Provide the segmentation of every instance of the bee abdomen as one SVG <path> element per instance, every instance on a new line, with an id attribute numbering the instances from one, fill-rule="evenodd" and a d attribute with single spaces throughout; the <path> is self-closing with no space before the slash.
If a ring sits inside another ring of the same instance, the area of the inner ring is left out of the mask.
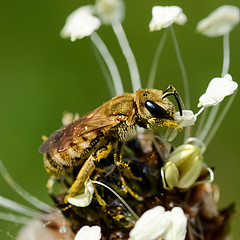
<path id="1" fill-rule="evenodd" d="M 96 134 L 91 134 L 91 136 L 87 136 L 90 138 L 85 139 L 81 138 L 79 139 L 69 147 L 65 150 L 60 152 L 56 151 L 55 151 L 51 153 L 44 153 L 44 165 L 48 173 L 57 177 L 59 177 L 64 173 L 71 172 L 74 167 L 82 164 L 83 161 L 88 158 L 90 154 L 93 150 L 95 145 L 101 140 L 101 137 Z"/>

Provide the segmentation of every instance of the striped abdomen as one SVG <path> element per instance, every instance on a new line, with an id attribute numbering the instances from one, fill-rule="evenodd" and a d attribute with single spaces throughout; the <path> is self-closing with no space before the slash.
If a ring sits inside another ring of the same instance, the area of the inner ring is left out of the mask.
<path id="1" fill-rule="evenodd" d="M 50 175 L 53 175 L 59 177 L 64 173 L 69 172 L 71 172 L 74 167 L 82 164 L 96 148 L 97 147 L 99 147 L 104 144 L 103 138 L 102 134 L 96 131 L 94 132 L 90 132 L 85 134 L 77 139 L 73 142 L 71 143 L 69 147 L 62 151 L 55 149 L 52 151 L 45 153 L 44 154 L 44 165 L 47 171 Z"/>

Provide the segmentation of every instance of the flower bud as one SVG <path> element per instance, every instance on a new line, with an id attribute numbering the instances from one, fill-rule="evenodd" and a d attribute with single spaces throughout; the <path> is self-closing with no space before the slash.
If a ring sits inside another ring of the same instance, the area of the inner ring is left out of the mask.
<path id="1" fill-rule="evenodd" d="M 163 180 L 165 185 L 164 187 L 168 189 L 173 189 L 174 187 L 181 188 L 189 188 L 195 183 L 201 172 L 203 167 L 203 160 L 200 148 L 190 144 L 186 144 L 180 146 L 173 151 L 170 156 L 167 162 L 163 168 L 164 176 Z"/>

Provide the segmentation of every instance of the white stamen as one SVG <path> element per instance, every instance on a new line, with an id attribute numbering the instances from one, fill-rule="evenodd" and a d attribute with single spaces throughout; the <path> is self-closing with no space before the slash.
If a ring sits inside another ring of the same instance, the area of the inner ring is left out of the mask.
<path id="1" fill-rule="evenodd" d="M 166 211 L 162 206 L 157 206 L 145 212 L 136 223 L 134 228 L 130 232 L 129 236 L 130 236 L 129 240 L 153 240 L 157 239 L 162 238 L 166 240 L 181 240 L 185 239 L 186 231 L 187 219 L 183 212 L 182 208 L 176 207 L 170 211 Z"/>
<path id="2" fill-rule="evenodd" d="M 12 189 L 16 192 L 23 198 L 28 202 L 40 210 L 44 212 L 48 212 L 49 213 L 53 211 L 53 208 L 46 204 L 42 202 L 36 198 L 26 191 L 20 186 L 15 182 L 6 169 L 1 160 L 0 161 L 0 172 L 2 175 L 2 176 Z"/>
<path id="3" fill-rule="evenodd" d="M 41 215 L 37 212 L 25 206 L 14 201 L 8 199 L 1 196 L 0 197 L 0 206 L 1 206 L 7 209 L 23 214 L 27 216 L 33 217 L 39 216 Z"/>
<path id="4" fill-rule="evenodd" d="M 232 76 L 230 74 L 226 74 L 224 77 L 220 78 L 213 78 L 210 82 L 205 93 L 199 98 L 199 102 L 198 107 L 205 107 L 214 106 L 221 102 L 225 97 L 234 93 L 238 86 L 238 84 L 232 80 Z"/>
<path id="5" fill-rule="evenodd" d="M 84 185 L 85 187 L 84 191 L 83 193 L 73 197 L 69 197 L 67 200 L 69 203 L 75 206 L 80 207 L 84 207 L 89 206 L 90 202 L 91 204 L 93 194 L 94 192 L 94 190 L 91 179 L 90 181 L 89 179 L 88 181 L 86 181 Z"/>
<path id="6" fill-rule="evenodd" d="M 124 9 L 125 10 L 124 2 L 121 0 L 97 0 L 95 5 L 96 13 L 99 17 L 101 20 L 103 24 L 112 24 L 116 22 L 122 22 L 124 18 L 125 13 Z"/>
<path id="7" fill-rule="evenodd" d="M 150 71 L 148 81 L 147 88 L 153 88 L 154 86 L 155 79 L 158 65 L 159 59 L 163 48 L 167 38 L 168 33 L 168 29 L 165 30 L 160 42 L 159 43 L 156 51 L 154 57 Z"/>
<path id="8" fill-rule="evenodd" d="M 116 64 L 113 58 L 108 50 L 106 46 L 102 40 L 96 32 L 92 34 L 90 38 L 95 45 L 101 55 L 106 63 L 107 66 L 112 77 L 112 78 L 114 85 L 116 95 L 121 95 L 125 92 L 124 91 L 121 78 Z"/>
<path id="9" fill-rule="evenodd" d="M 173 40 L 174 45 L 177 57 L 177 58 L 179 65 L 182 77 L 184 89 L 184 94 L 185 98 L 184 100 L 186 108 L 190 108 L 190 99 L 189 88 L 187 75 L 186 71 L 181 54 L 178 42 L 176 36 L 173 26 L 171 26 L 170 29 Z"/>
<path id="10" fill-rule="evenodd" d="M 9 213 L 4 213 L 0 212 L 0 219 L 6 221 L 12 222 L 14 223 L 25 224 L 31 220 L 31 218 L 23 217 L 24 216 L 19 216 Z"/>
<path id="11" fill-rule="evenodd" d="M 123 204 L 129 211 L 136 220 L 140 219 L 139 218 L 136 214 L 127 203 L 124 199 L 111 188 L 105 184 L 98 181 L 92 181 L 93 183 L 103 186 L 112 192 Z"/>
<path id="12" fill-rule="evenodd" d="M 225 5 L 218 8 L 214 11 L 207 17 L 206 18 L 201 20 L 197 25 L 197 31 L 209 37 L 216 37 L 221 36 L 227 34 L 239 23 L 240 19 L 240 17 L 239 8 L 234 6 L 229 5 Z"/>
<path id="13" fill-rule="evenodd" d="M 182 25 L 186 23 L 187 19 L 186 15 L 184 14 L 183 13 L 181 8 L 177 6 L 154 6 L 152 9 L 152 19 L 149 25 L 150 31 L 157 31 L 163 29 L 161 28 L 166 28 L 170 26 L 174 23 L 176 23 Z"/>
<path id="14" fill-rule="evenodd" d="M 141 82 L 139 72 L 135 58 L 133 53 L 129 44 L 126 36 L 122 26 L 120 22 L 115 22 L 117 23 L 112 24 L 113 29 L 118 41 L 122 51 L 128 64 L 129 72 L 130 72 L 133 90 L 133 92 L 135 92 L 141 88 Z"/>
<path id="15" fill-rule="evenodd" d="M 87 36 L 89 36 L 102 25 L 100 21 L 97 17 L 93 16 L 94 12 L 94 8 L 92 5 L 88 5 L 79 8 L 73 12 L 67 17 L 65 25 L 61 32 L 61 36 L 64 38 L 70 37 L 71 41 L 75 41 L 77 39 L 81 39 Z"/>
<path id="16" fill-rule="evenodd" d="M 100 240 L 101 238 L 101 228 L 98 226 L 91 226 L 93 227 L 87 226 L 83 226 L 77 233 L 74 239 L 75 240 Z"/>

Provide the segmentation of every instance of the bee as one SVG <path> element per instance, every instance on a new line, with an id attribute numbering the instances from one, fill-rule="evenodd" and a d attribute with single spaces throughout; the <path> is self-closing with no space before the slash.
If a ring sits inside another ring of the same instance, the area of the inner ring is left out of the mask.
<path id="1" fill-rule="evenodd" d="M 121 147 L 124 142 L 129 141 L 137 135 L 136 128 L 137 125 L 144 128 L 149 129 L 155 124 L 161 125 L 181 129 L 174 121 L 175 108 L 173 104 L 167 97 L 171 95 L 175 97 L 181 115 L 184 108 L 182 100 L 174 87 L 170 85 L 165 91 L 153 89 L 141 89 L 133 93 L 127 93 L 113 98 L 88 114 L 82 116 L 70 124 L 54 132 L 39 149 L 40 153 L 43 153 L 44 165 L 47 171 L 51 176 L 60 177 L 66 173 L 71 173 L 75 167 L 79 166 L 81 167 L 76 179 L 73 183 L 66 198 L 77 195 L 84 186 L 85 181 L 87 181 L 95 168 L 95 162 L 107 157 L 114 148 L 115 152 L 115 161 L 117 162 L 120 157 Z"/>

